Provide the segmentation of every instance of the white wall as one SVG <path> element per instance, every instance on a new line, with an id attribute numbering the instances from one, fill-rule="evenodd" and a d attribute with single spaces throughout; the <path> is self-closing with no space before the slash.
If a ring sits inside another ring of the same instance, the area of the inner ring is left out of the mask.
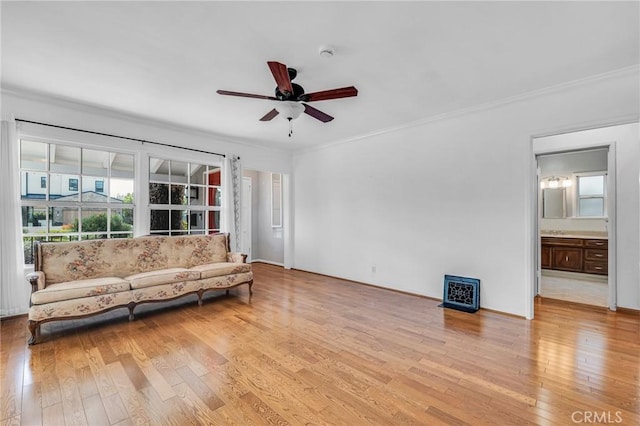
<path id="1" fill-rule="evenodd" d="M 639 118 L 638 67 L 549 90 L 468 112 L 421 123 L 402 129 L 298 154 L 293 162 L 295 217 L 295 268 L 331 275 L 414 293 L 441 298 L 444 273 L 481 278 L 481 303 L 483 307 L 530 317 L 532 305 L 529 296 L 533 281 L 534 246 L 532 197 L 536 188 L 531 136 Z M 620 187 L 623 192 L 638 192 L 638 174 Z M 637 226 L 627 230 L 637 242 Z M 640 161 L 637 154 L 624 161 Z"/>
<path id="2" fill-rule="evenodd" d="M 555 149 L 577 149 L 591 145 L 614 144 L 616 193 L 615 240 L 617 306 L 635 309 L 640 309 L 640 159 L 640 126 L 636 123 L 539 138 L 534 139 L 534 152 L 548 152 Z"/>

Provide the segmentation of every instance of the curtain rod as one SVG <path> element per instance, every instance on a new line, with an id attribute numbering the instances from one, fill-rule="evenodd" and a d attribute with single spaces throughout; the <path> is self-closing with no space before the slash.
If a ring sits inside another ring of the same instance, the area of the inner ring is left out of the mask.
<path id="1" fill-rule="evenodd" d="M 183 147 L 175 145 L 157 142 L 134 138 L 120 136 L 112 134 L 86 130 L 69 127 L 62 126 L 39 122 L 16 118 L 15 121 L 45 126 L 67 130 L 69 130 L 86 133 L 103 136 L 113 137 L 121 139 L 128 140 L 157 145 L 174 148 L 209 154 L 225 157 L 226 159 L 226 155 L 218 153 L 202 150 L 191 148 Z"/>

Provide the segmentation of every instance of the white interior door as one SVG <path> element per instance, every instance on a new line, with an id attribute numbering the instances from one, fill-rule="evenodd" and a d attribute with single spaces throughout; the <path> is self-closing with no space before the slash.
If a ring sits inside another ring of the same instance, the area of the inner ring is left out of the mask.
<path id="1" fill-rule="evenodd" d="M 243 177 L 242 203 L 241 224 L 241 247 L 242 253 L 247 254 L 247 261 L 248 263 L 252 261 L 252 182 L 250 177 Z"/>

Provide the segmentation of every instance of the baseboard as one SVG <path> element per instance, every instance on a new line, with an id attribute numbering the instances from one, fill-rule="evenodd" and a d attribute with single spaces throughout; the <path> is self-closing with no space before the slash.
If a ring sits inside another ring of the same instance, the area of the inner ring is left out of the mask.
<path id="1" fill-rule="evenodd" d="M 315 272 L 297 268 L 290 268 L 293 270 L 299 271 L 307 273 L 341 280 L 347 282 L 379 289 L 393 292 L 423 298 L 432 300 L 442 302 L 442 298 L 433 297 L 417 293 L 402 290 L 369 283 L 358 281 L 353 280 L 342 277 Z"/>
<path id="2" fill-rule="evenodd" d="M 22 314 L 17 314 L 5 316 L 0 317 L 0 322 L 2 321 L 20 318 L 20 317 L 24 317 L 25 319 L 28 317 L 28 313 L 20 313 Z"/>
<path id="3" fill-rule="evenodd" d="M 283 263 L 276 262 L 267 260 L 259 259 L 253 259 L 252 258 L 251 263 L 263 263 L 277 266 L 284 267 Z"/>
<path id="4" fill-rule="evenodd" d="M 618 312 L 630 315 L 639 316 L 640 316 L 640 310 L 631 308 L 621 307 L 616 307 L 616 312 Z"/>

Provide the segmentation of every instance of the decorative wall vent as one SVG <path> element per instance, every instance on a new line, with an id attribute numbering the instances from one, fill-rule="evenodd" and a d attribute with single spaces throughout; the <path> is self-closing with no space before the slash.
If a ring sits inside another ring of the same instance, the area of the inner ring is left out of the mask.
<path id="1" fill-rule="evenodd" d="M 443 302 L 440 306 L 473 313 L 479 309 L 480 305 L 480 280 L 475 278 L 462 277 L 449 275 L 444 275 L 444 289 Z"/>

